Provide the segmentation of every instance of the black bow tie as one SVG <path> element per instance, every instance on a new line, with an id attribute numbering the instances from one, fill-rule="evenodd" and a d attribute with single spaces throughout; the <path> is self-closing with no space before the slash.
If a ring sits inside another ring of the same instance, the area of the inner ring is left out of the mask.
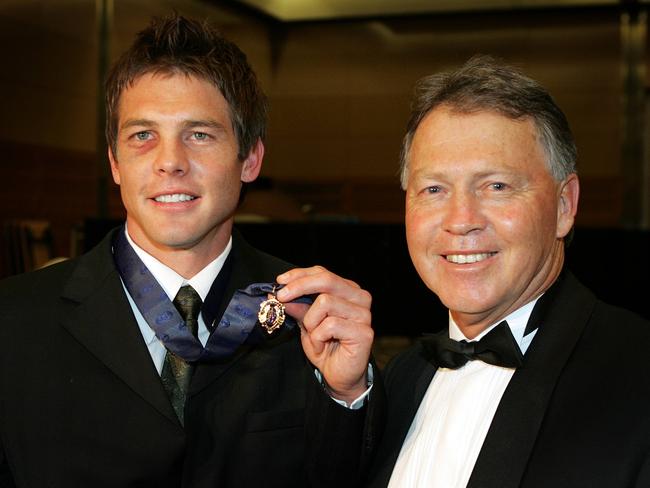
<path id="1" fill-rule="evenodd" d="M 456 370 L 471 360 L 477 359 L 489 364 L 511 368 L 521 367 L 523 360 L 523 356 L 516 341 L 513 336 L 506 321 L 502 321 L 480 340 L 475 342 L 457 341 L 449 338 L 447 331 L 436 334 L 425 336 L 423 343 L 424 350 L 435 365 Z"/>

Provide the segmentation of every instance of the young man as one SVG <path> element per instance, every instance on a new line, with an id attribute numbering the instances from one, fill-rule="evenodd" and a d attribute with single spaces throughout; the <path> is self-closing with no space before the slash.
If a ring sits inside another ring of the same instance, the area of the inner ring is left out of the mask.
<path id="1" fill-rule="evenodd" d="M 368 359 L 372 340 L 369 293 L 319 267 L 291 270 L 288 264 L 252 248 L 231 228 L 242 186 L 259 175 L 264 153 L 266 102 L 243 52 L 206 25 L 176 16 L 154 21 L 115 64 L 107 81 L 107 133 L 111 170 L 126 209 L 126 226 L 111 232 L 98 247 L 78 259 L 5 281 L 0 288 L 0 486 L 170 487 L 187 486 L 319 486 L 339 479 L 353 484 L 365 444 L 352 441 L 373 430 L 366 417 Z M 318 296 L 312 304 L 288 303 L 305 295 Z M 285 323 L 279 301 L 287 302 Z"/>
<path id="2" fill-rule="evenodd" d="M 563 268 L 565 240 L 573 227 L 580 189 L 575 168 L 576 150 L 566 118 L 545 89 L 516 70 L 480 56 L 454 72 L 427 77 L 419 82 L 402 154 L 402 184 L 406 191 L 406 229 L 410 255 L 421 278 L 449 309 L 449 330 L 426 339 L 388 365 L 385 378 L 389 398 L 388 419 L 369 486 L 448 488 L 514 488 L 635 487 L 650 486 L 650 366 L 646 353 L 650 347 L 650 324 L 628 311 L 605 305 Z"/>

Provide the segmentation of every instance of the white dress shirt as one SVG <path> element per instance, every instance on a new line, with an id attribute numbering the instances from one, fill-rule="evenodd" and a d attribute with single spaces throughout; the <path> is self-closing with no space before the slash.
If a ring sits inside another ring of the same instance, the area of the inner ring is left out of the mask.
<path id="1" fill-rule="evenodd" d="M 515 369 L 491 365 L 478 360 L 474 360 L 457 369 L 438 368 L 420 405 L 404 441 L 390 480 L 389 488 L 465 488 L 468 482 L 498 405 Z M 523 355 L 526 351 L 537 331 L 533 331 L 524 337 L 524 330 L 537 299 L 505 317 Z M 449 337 L 455 340 L 468 340 L 449 316 Z M 472 341 L 479 340 L 498 324 L 493 324 Z"/>
<path id="2" fill-rule="evenodd" d="M 180 288 L 187 284 L 192 286 L 204 302 L 214 281 L 221 270 L 232 247 L 232 238 L 230 238 L 223 252 L 198 273 L 188 280 L 183 277 L 139 247 L 130 237 L 127 230 L 126 236 L 129 243 L 136 253 L 163 289 L 172 302 Z M 128 299 L 143 337 L 158 373 L 161 374 L 166 353 L 165 347 L 148 324 L 128 292 L 122 283 Z M 210 334 L 201 312 L 198 319 L 199 326 L 198 331 L 198 340 L 205 346 Z"/>

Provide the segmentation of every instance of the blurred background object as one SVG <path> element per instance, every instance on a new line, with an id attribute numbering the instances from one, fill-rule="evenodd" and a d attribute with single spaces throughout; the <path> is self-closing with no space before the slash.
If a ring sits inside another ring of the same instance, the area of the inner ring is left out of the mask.
<path id="1" fill-rule="evenodd" d="M 21 273 L 42 267 L 53 258 L 53 243 L 50 225 L 48 221 L 26 220 L 8 220 L 3 222 L 3 235 L 4 249 L 3 262 L 7 270 L 12 274 Z"/>

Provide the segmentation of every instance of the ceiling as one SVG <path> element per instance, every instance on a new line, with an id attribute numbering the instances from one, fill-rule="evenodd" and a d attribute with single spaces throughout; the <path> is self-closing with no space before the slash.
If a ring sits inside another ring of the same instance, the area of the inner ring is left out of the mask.
<path id="1" fill-rule="evenodd" d="M 284 22 L 327 20 L 361 17 L 395 16 L 442 13 L 496 10 L 509 10 L 537 8 L 547 8 L 613 6 L 622 2 L 633 3 L 628 0 L 237 0 L 232 2 L 260 12 L 265 15 Z"/>

